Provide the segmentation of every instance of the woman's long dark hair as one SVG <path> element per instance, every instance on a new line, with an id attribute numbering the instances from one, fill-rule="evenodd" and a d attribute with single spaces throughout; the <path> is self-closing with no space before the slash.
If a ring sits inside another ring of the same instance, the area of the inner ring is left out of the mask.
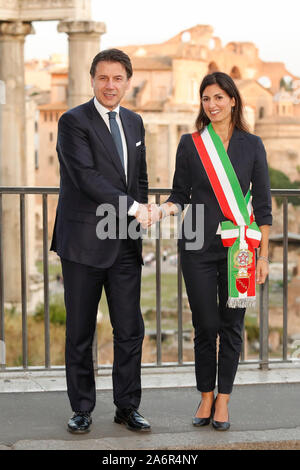
<path id="1" fill-rule="evenodd" d="M 234 82 L 232 78 L 228 75 L 222 72 L 216 72 L 209 74 L 204 77 L 200 86 L 200 110 L 196 120 L 196 128 L 199 133 L 210 123 L 210 119 L 207 116 L 202 105 L 202 99 L 203 93 L 206 87 L 211 85 L 216 84 L 231 97 L 235 99 L 235 104 L 232 109 L 231 122 L 233 128 L 235 127 L 245 132 L 249 132 L 249 129 L 244 117 L 243 112 L 243 106 L 241 97 L 237 87 Z"/>

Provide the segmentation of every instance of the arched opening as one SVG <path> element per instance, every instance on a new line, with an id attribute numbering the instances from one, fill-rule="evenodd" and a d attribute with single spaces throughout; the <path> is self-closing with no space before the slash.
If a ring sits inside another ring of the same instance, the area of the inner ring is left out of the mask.
<path id="1" fill-rule="evenodd" d="M 259 109 L 259 119 L 265 118 L 264 117 L 265 113 L 265 109 L 262 105 Z"/>
<path id="2" fill-rule="evenodd" d="M 209 63 L 208 68 L 208 73 L 211 73 L 219 71 L 219 68 L 217 64 L 213 61 Z"/>
<path id="3" fill-rule="evenodd" d="M 269 77 L 267 76 L 262 76 L 257 79 L 257 81 L 258 83 L 265 88 L 269 89 L 270 87 L 271 89 L 272 83 Z"/>
<path id="4" fill-rule="evenodd" d="M 240 79 L 242 78 L 240 70 L 237 66 L 233 66 L 231 70 L 230 75 L 233 79 Z"/>

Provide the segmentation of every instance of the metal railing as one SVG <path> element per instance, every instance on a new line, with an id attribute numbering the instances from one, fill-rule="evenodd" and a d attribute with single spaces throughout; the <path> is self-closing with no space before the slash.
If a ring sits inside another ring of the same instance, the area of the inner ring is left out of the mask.
<path id="1" fill-rule="evenodd" d="M 50 351 L 49 283 L 48 234 L 48 196 L 59 194 L 59 188 L 49 187 L 0 187 L 0 345 L 5 345 L 5 292 L 4 269 L 3 236 L 3 194 L 19 195 L 20 213 L 21 298 L 22 326 L 22 366 L 17 368 L 7 367 L 3 360 L 0 366 L 0 370 L 28 370 L 32 369 L 53 370 L 62 367 L 56 366 L 51 366 Z M 26 273 L 26 195 L 42 195 L 43 231 L 43 274 L 44 296 L 44 338 L 45 362 L 44 367 L 34 367 L 28 365 L 27 321 L 28 316 L 27 307 L 27 287 L 28 281 Z M 183 360 L 183 287 L 180 263 L 180 252 L 177 253 L 177 334 L 178 339 L 177 350 L 177 362 L 162 362 L 162 300 L 161 283 L 162 279 L 161 260 L 161 236 L 155 240 L 156 248 L 156 362 L 151 364 L 143 364 L 143 367 L 171 366 L 181 366 L 194 364 Z M 289 361 L 288 354 L 288 196 L 300 196 L 300 190 L 273 189 L 272 196 L 281 196 L 283 200 L 283 312 L 282 357 L 274 362 L 280 363 Z M 269 279 L 260 287 L 259 318 L 260 346 L 258 360 L 245 361 L 245 353 L 243 348 L 240 363 L 251 362 L 259 364 L 260 368 L 266 369 L 272 361 L 269 356 Z M 148 193 L 154 197 L 157 204 L 161 204 L 161 197 L 170 194 L 170 189 L 151 189 Z M 97 341 L 94 339 L 94 365 L 95 369 L 106 367 L 98 364 L 97 353 Z"/>

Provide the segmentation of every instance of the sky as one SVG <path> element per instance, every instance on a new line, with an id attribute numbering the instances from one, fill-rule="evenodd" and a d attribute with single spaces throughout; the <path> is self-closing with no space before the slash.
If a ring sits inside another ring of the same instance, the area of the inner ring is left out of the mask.
<path id="1" fill-rule="evenodd" d="M 106 23 L 107 33 L 101 37 L 101 49 L 123 45 L 160 43 L 197 24 L 208 24 L 214 27 L 214 35 L 220 38 L 223 46 L 232 41 L 247 41 L 255 43 L 259 50 L 259 55 L 262 60 L 284 62 L 288 70 L 295 75 L 300 76 L 300 0 L 205 0 L 126 0 L 92 0 L 92 20 Z M 53 53 L 68 54 L 67 34 L 56 32 L 57 22 L 34 22 L 34 27 L 37 34 L 28 36 L 25 43 L 25 59 L 38 58 L 47 58 Z"/>

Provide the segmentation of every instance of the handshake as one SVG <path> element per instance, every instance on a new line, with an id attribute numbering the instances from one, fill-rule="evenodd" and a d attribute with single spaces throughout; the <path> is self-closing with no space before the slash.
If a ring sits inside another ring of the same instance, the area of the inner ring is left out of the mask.
<path id="1" fill-rule="evenodd" d="M 165 214 L 165 213 L 164 209 L 153 203 L 154 204 L 139 204 L 139 206 L 136 212 L 135 217 L 144 229 L 148 228 L 148 227 L 162 219 Z"/>

